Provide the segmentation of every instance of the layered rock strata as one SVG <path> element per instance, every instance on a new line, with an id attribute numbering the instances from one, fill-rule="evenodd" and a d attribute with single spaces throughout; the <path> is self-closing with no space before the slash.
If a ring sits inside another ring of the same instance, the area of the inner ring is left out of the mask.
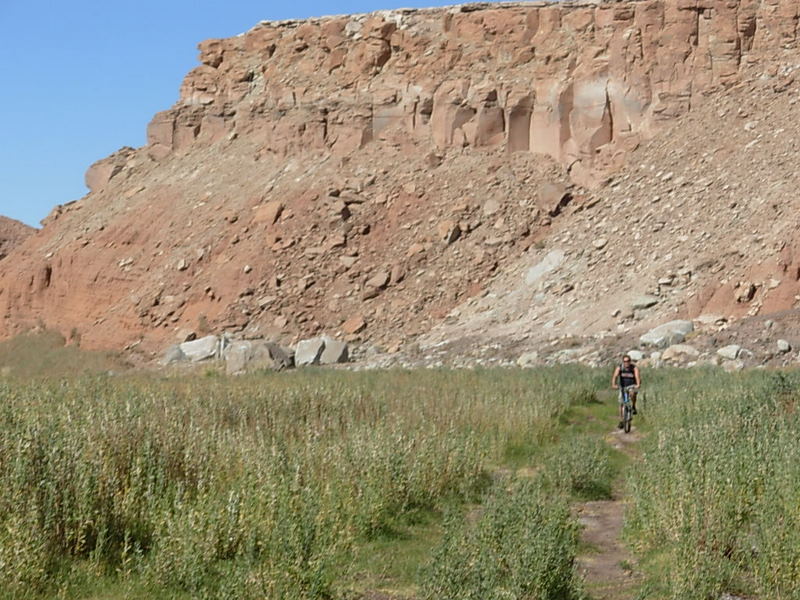
<path id="1" fill-rule="evenodd" d="M 88 347 L 156 349 L 190 331 L 292 336 L 334 332 L 391 345 L 424 333 L 467 299 L 485 294 L 495 273 L 548 240 L 562 218 L 594 202 L 586 189 L 602 184 L 638 145 L 704 102 L 706 95 L 737 85 L 747 62 L 760 53 L 781 51 L 796 44 L 800 6 L 792 0 L 644 0 L 636 2 L 487 4 L 260 24 L 238 37 L 201 43 L 200 65 L 185 77 L 177 105 L 152 119 L 145 148 L 125 148 L 91 166 L 85 177 L 91 193 L 79 202 L 54 209 L 40 234 L 20 245 L 0 266 L 0 336 L 7 337 L 39 322 L 66 332 L 77 330 Z"/>
<path id="2" fill-rule="evenodd" d="M 213 143 L 229 135 L 255 135 L 264 140 L 266 150 L 282 157 L 316 150 L 349 156 L 369 142 L 414 140 L 438 149 L 500 146 L 512 152 L 525 151 L 549 156 L 569 169 L 578 182 L 588 183 L 622 163 L 626 152 L 657 130 L 660 121 L 683 115 L 710 90 L 737 82 L 742 57 L 754 49 L 795 43 L 800 6 L 792 0 L 677 0 L 599 3 L 467 5 L 450 9 L 408 10 L 290 22 L 264 22 L 238 37 L 201 43 L 200 65 L 185 78 L 177 106 L 156 116 L 148 127 L 148 152 L 155 158 Z M 104 167 L 103 176 L 113 176 L 114 168 Z"/>

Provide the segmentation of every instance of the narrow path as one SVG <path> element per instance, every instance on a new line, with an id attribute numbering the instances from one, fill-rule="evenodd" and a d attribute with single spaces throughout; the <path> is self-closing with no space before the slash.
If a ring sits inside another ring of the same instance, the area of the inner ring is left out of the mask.
<path id="1" fill-rule="evenodd" d="M 578 571 L 585 579 L 590 597 L 594 600 L 632 600 L 641 578 L 635 571 L 635 560 L 622 541 L 622 531 L 625 508 L 625 502 L 621 499 L 622 481 L 618 484 L 611 500 L 582 502 L 575 505 L 574 510 L 583 528 L 582 539 L 585 550 L 578 558 Z M 628 435 L 616 430 L 604 438 L 612 447 L 632 456 L 635 452 L 633 445 L 642 438 L 635 430 Z"/>

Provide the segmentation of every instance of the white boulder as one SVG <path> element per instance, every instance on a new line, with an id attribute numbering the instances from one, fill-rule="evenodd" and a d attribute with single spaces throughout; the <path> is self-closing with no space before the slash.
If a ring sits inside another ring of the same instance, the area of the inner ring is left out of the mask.
<path id="1" fill-rule="evenodd" d="M 325 341 L 320 337 L 300 341 L 297 346 L 295 352 L 295 363 L 298 367 L 314 365 L 320 364 L 320 359 L 325 348 Z"/>
<path id="2" fill-rule="evenodd" d="M 348 344 L 343 341 L 337 340 L 328 336 L 323 336 L 324 348 L 320 357 L 320 364 L 325 365 L 344 363 L 348 361 L 349 357 L 349 351 Z"/>
<path id="3" fill-rule="evenodd" d="M 640 344 L 647 346 L 654 346 L 658 348 L 665 348 L 671 345 L 682 343 L 688 334 L 694 330 L 693 322 L 685 320 L 676 320 L 661 325 L 651 330 L 640 337 Z"/>
<path id="4" fill-rule="evenodd" d="M 168 348 L 165 352 L 159 364 L 166 365 L 184 361 L 186 357 L 178 345 L 173 345 Z"/>
<path id="5" fill-rule="evenodd" d="M 741 351 L 741 346 L 735 344 L 731 344 L 720 348 L 717 350 L 716 354 L 720 357 L 727 360 L 735 360 L 738 358 Z"/>
<path id="6" fill-rule="evenodd" d="M 199 339 L 179 344 L 179 348 L 188 361 L 197 362 L 213 358 L 219 355 L 220 347 L 220 341 L 217 336 L 211 335 Z"/>
<path id="7" fill-rule="evenodd" d="M 227 374 L 240 374 L 250 371 L 262 369 L 278 370 L 291 367 L 291 358 L 277 343 L 261 340 L 234 341 L 225 351 L 226 368 Z"/>
<path id="8" fill-rule="evenodd" d="M 523 354 L 517 359 L 517 365 L 522 368 L 530 368 L 536 366 L 539 362 L 539 353 L 535 351 L 531 351 Z"/>
<path id="9" fill-rule="evenodd" d="M 329 336 L 321 336 L 301 341 L 298 344 L 295 353 L 295 363 L 298 367 L 314 365 L 328 365 L 346 362 L 349 360 L 349 349 L 347 343 L 333 338 Z"/>
<path id="10" fill-rule="evenodd" d="M 696 358 L 700 355 L 700 352 L 692 346 L 687 344 L 675 344 L 668 347 L 663 353 L 661 358 L 665 361 L 677 361 Z"/>

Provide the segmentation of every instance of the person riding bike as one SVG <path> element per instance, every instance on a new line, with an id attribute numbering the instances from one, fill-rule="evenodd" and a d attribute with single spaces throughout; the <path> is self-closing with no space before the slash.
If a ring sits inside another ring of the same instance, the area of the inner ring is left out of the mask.
<path id="1" fill-rule="evenodd" d="M 622 359 L 622 364 L 616 367 L 612 376 L 612 389 L 619 389 L 619 412 L 620 420 L 618 428 L 622 429 L 624 425 L 623 420 L 623 407 L 624 391 L 627 391 L 632 403 L 632 414 L 637 414 L 636 403 L 637 393 L 641 385 L 641 376 L 638 368 L 632 361 L 630 356 L 626 354 Z"/>

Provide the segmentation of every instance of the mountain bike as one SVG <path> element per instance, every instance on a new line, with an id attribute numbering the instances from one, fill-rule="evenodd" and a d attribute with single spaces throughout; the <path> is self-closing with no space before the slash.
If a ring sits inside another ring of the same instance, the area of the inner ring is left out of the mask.
<path id="1" fill-rule="evenodd" d="M 633 408 L 630 394 L 637 392 L 637 386 L 628 386 L 621 389 L 622 396 L 623 416 L 622 420 L 623 424 L 623 430 L 626 434 L 631 432 L 631 424 L 633 416 Z"/>

